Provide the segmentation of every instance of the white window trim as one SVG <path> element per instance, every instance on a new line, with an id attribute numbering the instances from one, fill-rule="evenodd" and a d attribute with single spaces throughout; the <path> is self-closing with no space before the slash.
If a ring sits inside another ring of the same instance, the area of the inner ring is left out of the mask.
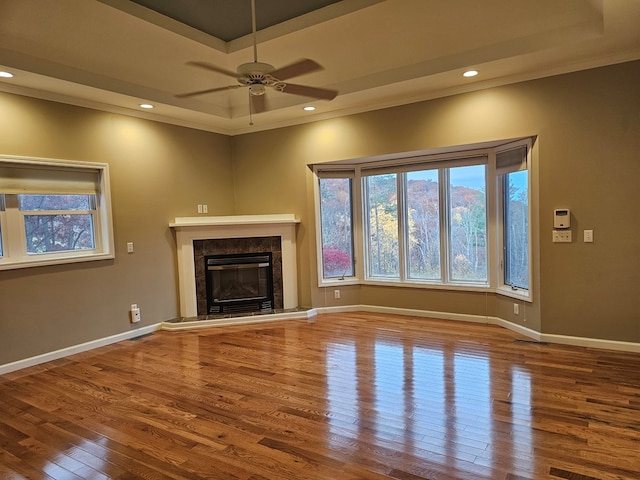
<path id="1" fill-rule="evenodd" d="M 24 157 L 0 155 L 0 165 L 7 163 L 28 166 L 40 166 L 52 169 L 79 171 L 98 171 L 99 180 L 98 191 L 96 195 L 96 208 L 93 219 L 95 248 L 91 250 L 68 251 L 33 255 L 27 255 L 24 234 L 23 212 L 17 215 L 7 215 L 6 211 L 0 212 L 0 218 L 2 235 L 3 255 L 0 259 L 0 270 L 4 270 L 102 260 L 113 259 L 115 255 L 111 203 L 109 173 L 108 164 L 101 163 L 30 157 Z"/>
<path id="2" fill-rule="evenodd" d="M 354 180 L 352 187 L 355 277 L 348 277 L 343 280 L 323 278 L 321 253 L 317 255 L 318 287 L 330 287 L 342 285 L 368 285 L 478 292 L 491 292 L 530 303 L 533 302 L 533 273 L 534 269 L 532 236 L 534 192 L 532 188 L 533 180 L 533 140 L 536 136 L 529 136 L 456 147 L 448 147 L 430 152 L 401 153 L 396 155 L 386 155 L 378 158 L 345 160 L 311 165 L 314 176 L 314 191 L 316 219 L 320 218 L 319 190 L 317 181 L 319 172 L 334 172 L 338 170 L 353 172 Z M 448 162 L 454 160 L 449 166 L 459 166 L 454 159 L 467 158 L 483 155 L 487 156 L 487 181 L 486 185 L 487 207 L 487 256 L 488 278 L 487 283 L 460 282 L 444 283 L 444 272 L 441 282 L 436 281 L 381 278 L 367 278 L 365 272 L 365 260 L 366 248 L 364 240 L 364 221 L 366 217 L 362 197 L 362 172 L 371 169 L 392 169 L 399 166 L 404 171 L 414 170 L 417 164 Z M 527 159 L 529 202 L 528 206 L 529 224 L 528 236 L 529 248 L 529 290 L 513 289 L 504 283 L 502 250 L 503 246 L 502 203 L 499 197 L 502 188 L 495 167 L 495 152 L 523 144 L 527 144 Z M 320 253 L 322 240 L 318 222 L 316 222 L 316 241 Z"/>
<path id="3" fill-rule="evenodd" d="M 315 205 L 315 218 L 318 219 L 316 229 L 316 242 L 318 254 L 316 258 L 318 281 L 318 286 L 325 287 L 343 285 L 356 285 L 360 283 L 360 276 L 358 272 L 359 265 L 358 258 L 358 243 L 356 232 L 356 199 L 359 194 L 354 168 L 338 168 L 324 169 L 313 167 L 313 182 Z M 325 279 L 323 276 L 324 269 L 323 264 L 322 245 L 322 231 L 320 190 L 319 179 L 323 177 L 323 173 L 329 173 L 335 174 L 335 178 L 348 178 L 351 180 L 352 224 L 354 267 L 354 276 L 346 276 L 342 278 L 331 278 Z"/>
<path id="4" fill-rule="evenodd" d="M 527 166 L 528 211 L 527 212 L 529 221 L 528 236 L 528 281 L 529 289 L 524 289 L 505 284 L 504 247 L 504 227 L 503 223 L 504 215 L 504 184 L 501 176 L 495 175 L 497 192 L 494 197 L 497 201 L 497 218 L 495 223 L 498 229 L 496 236 L 497 249 L 495 254 L 499 264 L 499 268 L 494 268 L 499 277 L 496 281 L 496 292 L 501 295 L 525 301 L 530 303 L 533 302 L 533 254 L 532 221 L 533 217 L 532 184 L 532 141 L 530 137 L 522 140 L 507 144 L 495 149 L 494 155 L 498 152 L 511 149 L 520 146 L 525 146 L 527 150 L 526 156 Z"/>

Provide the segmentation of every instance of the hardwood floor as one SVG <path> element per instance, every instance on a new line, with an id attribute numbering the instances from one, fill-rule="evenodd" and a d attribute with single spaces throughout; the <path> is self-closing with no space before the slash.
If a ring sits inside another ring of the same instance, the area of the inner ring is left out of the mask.
<path id="1" fill-rule="evenodd" d="M 329 479 L 532 480 L 545 479 L 598 480 L 640 479 L 640 356 L 636 354 L 518 341 L 518 334 L 494 326 L 365 313 L 319 315 L 313 322 L 295 321 L 180 332 L 160 332 L 0 377 L 0 478 L 13 479 Z"/>

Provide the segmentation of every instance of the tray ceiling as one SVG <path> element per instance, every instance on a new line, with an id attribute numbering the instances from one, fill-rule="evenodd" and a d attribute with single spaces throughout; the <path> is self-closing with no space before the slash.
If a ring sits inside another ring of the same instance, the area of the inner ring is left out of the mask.
<path id="1" fill-rule="evenodd" d="M 325 68 L 291 80 L 297 83 L 339 91 L 336 99 L 315 101 L 310 98 L 267 90 L 268 111 L 253 116 L 253 126 L 249 125 L 248 95 L 244 87 L 187 98 L 177 98 L 175 94 L 236 84 L 233 78 L 191 66 L 186 62 L 207 62 L 230 72 L 253 59 L 249 0 L 193 0 L 177 2 L 149 0 L 65 0 L 63 8 L 53 0 L 0 0 L 0 69 L 14 72 L 13 79 L 0 78 L 0 90 L 232 135 L 367 111 L 640 58 L 640 2 L 629 0 L 446 0 L 297 0 L 256 0 L 258 60 L 279 68 L 303 58 L 313 59 Z M 461 73 L 470 68 L 480 71 L 476 78 L 464 78 Z M 144 112 L 137 105 L 150 102 L 156 108 Z M 316 112 L 303 112 L 302 106 L 316 105 Z"/>

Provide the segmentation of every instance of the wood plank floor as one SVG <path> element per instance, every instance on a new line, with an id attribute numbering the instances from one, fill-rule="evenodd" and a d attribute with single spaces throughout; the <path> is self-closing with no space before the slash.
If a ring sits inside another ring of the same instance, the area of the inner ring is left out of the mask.
<path id="1" fill-rule="evenodd" d="M 513 480 L 564 479 L 579 480 L 640 479 L 640 356 L 636 354 L 519 341 L 518 335 L 500 327 L 365 313 L 320 315 L 312 321 L 293 321 L 182 332 L 159 332 L 0 377 L 0 479 L 286 479 Z"/>

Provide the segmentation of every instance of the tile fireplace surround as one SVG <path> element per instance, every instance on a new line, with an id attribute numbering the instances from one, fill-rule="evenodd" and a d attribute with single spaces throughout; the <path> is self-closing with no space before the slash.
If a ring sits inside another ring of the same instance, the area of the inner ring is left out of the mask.
<path id="1" fill-rule="evenodd" d="M 178 217 L 169 226 L 175 231 L 176 237 L 180 300 L 180 315 L 184 318 L 192 318 L 197 317 L 196 275 L 194 257 L 194 240 L 204 240 L 267 237 L 280 237 L 282 257 L 282 276 L 283 304 L 284 309 L 294 309 L 298 308 L 296 249 L 296 227 L 299 222 L 293 214 L 277 214 L 271 215 L 210 216 L 190 217 Z"/>

